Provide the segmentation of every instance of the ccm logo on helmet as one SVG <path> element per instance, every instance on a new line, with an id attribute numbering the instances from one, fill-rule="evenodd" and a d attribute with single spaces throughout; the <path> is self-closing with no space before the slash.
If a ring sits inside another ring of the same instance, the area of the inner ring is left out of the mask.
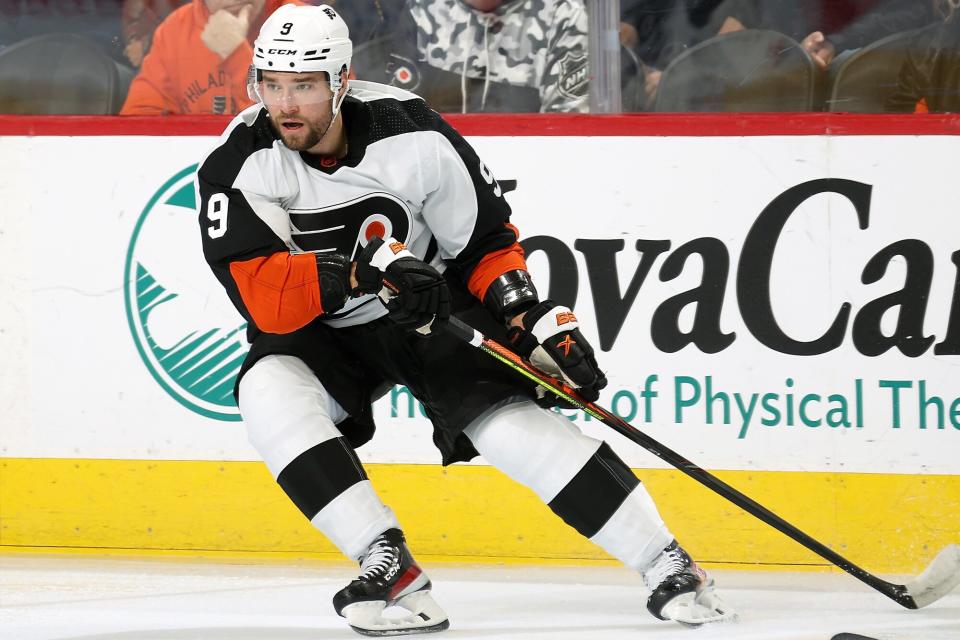
<path id="1" fill-rule="evenodd" d="M 279 49 L 269 49 L 267 54 L 288 55 L 295 55 L 297 52 L 297 50 Z"/>

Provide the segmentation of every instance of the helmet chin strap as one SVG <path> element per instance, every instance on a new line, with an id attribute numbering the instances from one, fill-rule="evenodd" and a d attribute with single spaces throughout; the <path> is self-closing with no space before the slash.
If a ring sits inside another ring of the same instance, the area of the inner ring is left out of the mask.
<path id="1" fill-rule="evenodd" d="M 335 109 L 330 122 L 327 127 L 321 135 L 320 138 L 322 140 L 333 126 L 340 114 L 339 109 Z"/>
<path id="2" fill-rule="evenodd" d="M 346 96 L 346 91 L 342 91 L 344 92 L 339 95 L 334 97 L 332 105 L 332 109 L 334 117 L 335 117 L 339 114 L 342 103 Z"/>
<path id="3" fill-rule="evenodd" d="M 329 76 L 331 90 L 332 90 L 334 94 L 332 107 L 334 118 L 334 120 L 339 113 L 340 107 L 346 96 L 347 91 L 343 90 L 345 86 L 344 78 L 349 74 L 349 68 L 343 66 L 337 77 L 336 87 L 334 87 L 333 77 Z"/>
<path id="4" fill-rule="evenodd" d="M 340 108 L 344 99 L 346 96 L 346 91 L 340 92 L 342 86 L 336 90 L 339 95 L 335 95 L 332 104 L 332 117 L 330 122 L 327 127 L 321 135 L 321 139 L 325 136 L 340 115 Z"/>

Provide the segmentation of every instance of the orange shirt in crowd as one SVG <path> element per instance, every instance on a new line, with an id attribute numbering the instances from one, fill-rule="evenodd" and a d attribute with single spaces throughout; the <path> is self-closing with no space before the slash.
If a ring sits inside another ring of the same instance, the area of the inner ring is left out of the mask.
<path id="1" fill-rule="evenodd" d="M 248 70 L 252 60 L 252 44 L 266 18 L 283 3 L 302 4 L 297 0 L 266 0 L 259 16 L 252 18 L 247 40 L 235 48 L 225 60 L 209 49 L 200 38 L 211 15 L 204 0 L 193 0 L 190 4 L 182 6 L 169 15 L 156 29 L 150 51 L 144 59 L 140 71 L 131 84 L 121 115 L 214 114 L 235 114 L 251 104 L 246 87 Z"/>

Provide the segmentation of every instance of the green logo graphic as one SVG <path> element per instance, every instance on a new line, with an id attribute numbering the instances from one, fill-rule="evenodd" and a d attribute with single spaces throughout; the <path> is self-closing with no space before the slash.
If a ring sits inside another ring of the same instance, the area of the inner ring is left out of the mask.
<path id="1" fill-rule="evenodd" d="M 245 339 L 246 323 L 233 307 L 203 258 L 196 218 L 195 173 L 198 165 L 192 165 L 174 175 L 151 197 L 136 223 L 126 257 L 124 272 L 124 298 L 129 327 L 140 356 L 154 378 L 166 392 L 182 405 L 199 414 L 216 420 L 237 421 L 241 419 L 233 395 L 235 380 L 248 349 Z"/>

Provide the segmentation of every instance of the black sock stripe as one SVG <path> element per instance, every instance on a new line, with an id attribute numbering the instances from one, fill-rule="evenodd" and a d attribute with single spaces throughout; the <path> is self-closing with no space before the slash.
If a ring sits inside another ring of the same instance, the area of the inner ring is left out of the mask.
<path id="1" fill-rule="evenodd" d="M 302 453 L 283 469 L 277 479 L 279 485 L 307 518 L 311 519 L 336 497 L 358 482 L 366 480 L 367 476 L 353 449 L 343 436 L 325 441 Z"/>
<path id="2" fill-rule="evenodd" d="M 605 441 L 595 453 L 548 505 L 563 520 L 587 538 L 591 538 L 601 529 L 629 495 L 641 483 L 633 473 L 613 451 Z"/>

